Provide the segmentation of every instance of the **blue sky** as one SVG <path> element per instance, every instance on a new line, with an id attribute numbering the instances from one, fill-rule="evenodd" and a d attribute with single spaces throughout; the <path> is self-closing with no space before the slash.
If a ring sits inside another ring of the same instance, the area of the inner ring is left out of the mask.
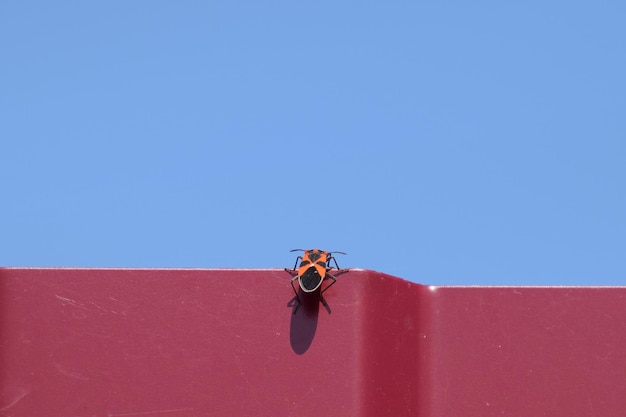
<path id="1" fill-rule="evenodd" d="M 273 268 L 293 265 L 292 248 L 319 248 L 349 252 L 338 259 L 341 266 L 374 269 L 426 284 L 611 285 L 626 284 L 626 3 L 620 1 L 412 2 L 319 2 L 5 1 L 0 6 L 0 266 Z"/>

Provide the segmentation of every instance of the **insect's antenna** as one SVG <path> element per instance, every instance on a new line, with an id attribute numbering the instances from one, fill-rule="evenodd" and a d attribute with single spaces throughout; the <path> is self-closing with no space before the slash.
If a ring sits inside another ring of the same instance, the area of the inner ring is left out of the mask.
<path id="1" fill-rule="evenodd" d="M 347 255 L 347 253 L 340 251 L 331 251 L 333 252 L 328 252 L 329 254 L 333 254 L 337 253 L 340 254 Z"/>
<path id="2" fill-rule="evenodd" d="M 294 250 L 290 250 L 290 252 L 301 251 L 305 252 L 307 250 L 301 249 L 292 249 Z"/>

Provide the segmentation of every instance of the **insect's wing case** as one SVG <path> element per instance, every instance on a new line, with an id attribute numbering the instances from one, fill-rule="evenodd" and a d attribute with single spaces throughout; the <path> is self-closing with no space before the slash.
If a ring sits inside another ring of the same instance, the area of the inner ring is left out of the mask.
<path id="1" fill-rule="evenodd" d="M 323 277 L 318 274 L 315 268 L 308 268 L 303 274 L 299 276 L 299 280 L 301 289 L 305 292 L 312 292 L 316 290 L 320 287 L 323 280 Z"/>

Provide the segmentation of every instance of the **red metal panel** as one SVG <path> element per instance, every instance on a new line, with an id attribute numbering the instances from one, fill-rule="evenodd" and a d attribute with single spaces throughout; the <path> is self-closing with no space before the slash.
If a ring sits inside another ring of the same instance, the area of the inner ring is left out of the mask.
<path id="1" fill-rule="evenodd" d="M 394 314 L 393 294 L 412 288 L 408 282 L 367 271 L 354 271 L 338 276 L 338 283 L 325 293 L 329 310 L 313 299 L 305 299 L 305 305 L 293 315 L 293 292 L 289 282 L 292 275 L 280 270 L 118 270 L 60 269 L 0 269 L 0 416 L 137 416 L 180 417 L 213 415 L 236 416 L 283 416 L 384 415 L 371 410 L 390 410 L 387 415 L 409 415 L 398 411 L 410 405 L 413 386 L 403 386 L 415 369 L 403 365 L 411 351 L 396 345 L 398 340 L 409 340 L 415 326 Z M 398 297 L 398 302 L 411 304 L 411 296 Z M 375 325 L 385 324 L 379 337 Z M 381 316 L 378 311 L 380 307 L 390 308 Z M 402 392 L 403 400 L 397 402 L 397 392 Z M 371 291 L 381 294 L 371 298 Z"/>
<path id="2" fill-rule="evenodd" d="M 424 391 L 423 415 L 442 416 L 462 415 L 466 417 L 493 415 L 520 416 L 622 416 L 626 407 L 626 288 L 533 288 L 445 287 L 432 290 L 425 306 L 429 316 L 424 324 L 421 348 L 427 357 L 428 380 L 421 387 Z"/>
<path id="3" fill-rule="evenodd" d="M 281 270 L 168 270 L 0 269 L 0 416 L 182 417 L 211 415 L 326 416 L 431 416 L 540 415 L 561 416 L 620 415 L 626 407 L 626 288 L 555 288 L 425 287 L 371 271 L 353 270 L 338 277 L 338 283 L 325 293 L 328 309 L 309 297 L 295 315 L 289 274 Z"/>

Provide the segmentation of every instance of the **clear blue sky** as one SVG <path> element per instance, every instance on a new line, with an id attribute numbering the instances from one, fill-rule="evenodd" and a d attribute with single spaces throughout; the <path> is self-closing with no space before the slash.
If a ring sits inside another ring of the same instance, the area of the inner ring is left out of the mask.
<path id="1" fill-rule="evenodd" d="M 14 266 L 274 268 L 294 265 L 290 249 L 318 247 L 350 253 L 338 259 L 341 266 L 374 269 L 426 284 L 601 285 L 626 284 L 626 3 L 622 1 L 568 1 L 480 2 L 212 1 L 2 1 L 0 13 L 0 265 Z"/>

